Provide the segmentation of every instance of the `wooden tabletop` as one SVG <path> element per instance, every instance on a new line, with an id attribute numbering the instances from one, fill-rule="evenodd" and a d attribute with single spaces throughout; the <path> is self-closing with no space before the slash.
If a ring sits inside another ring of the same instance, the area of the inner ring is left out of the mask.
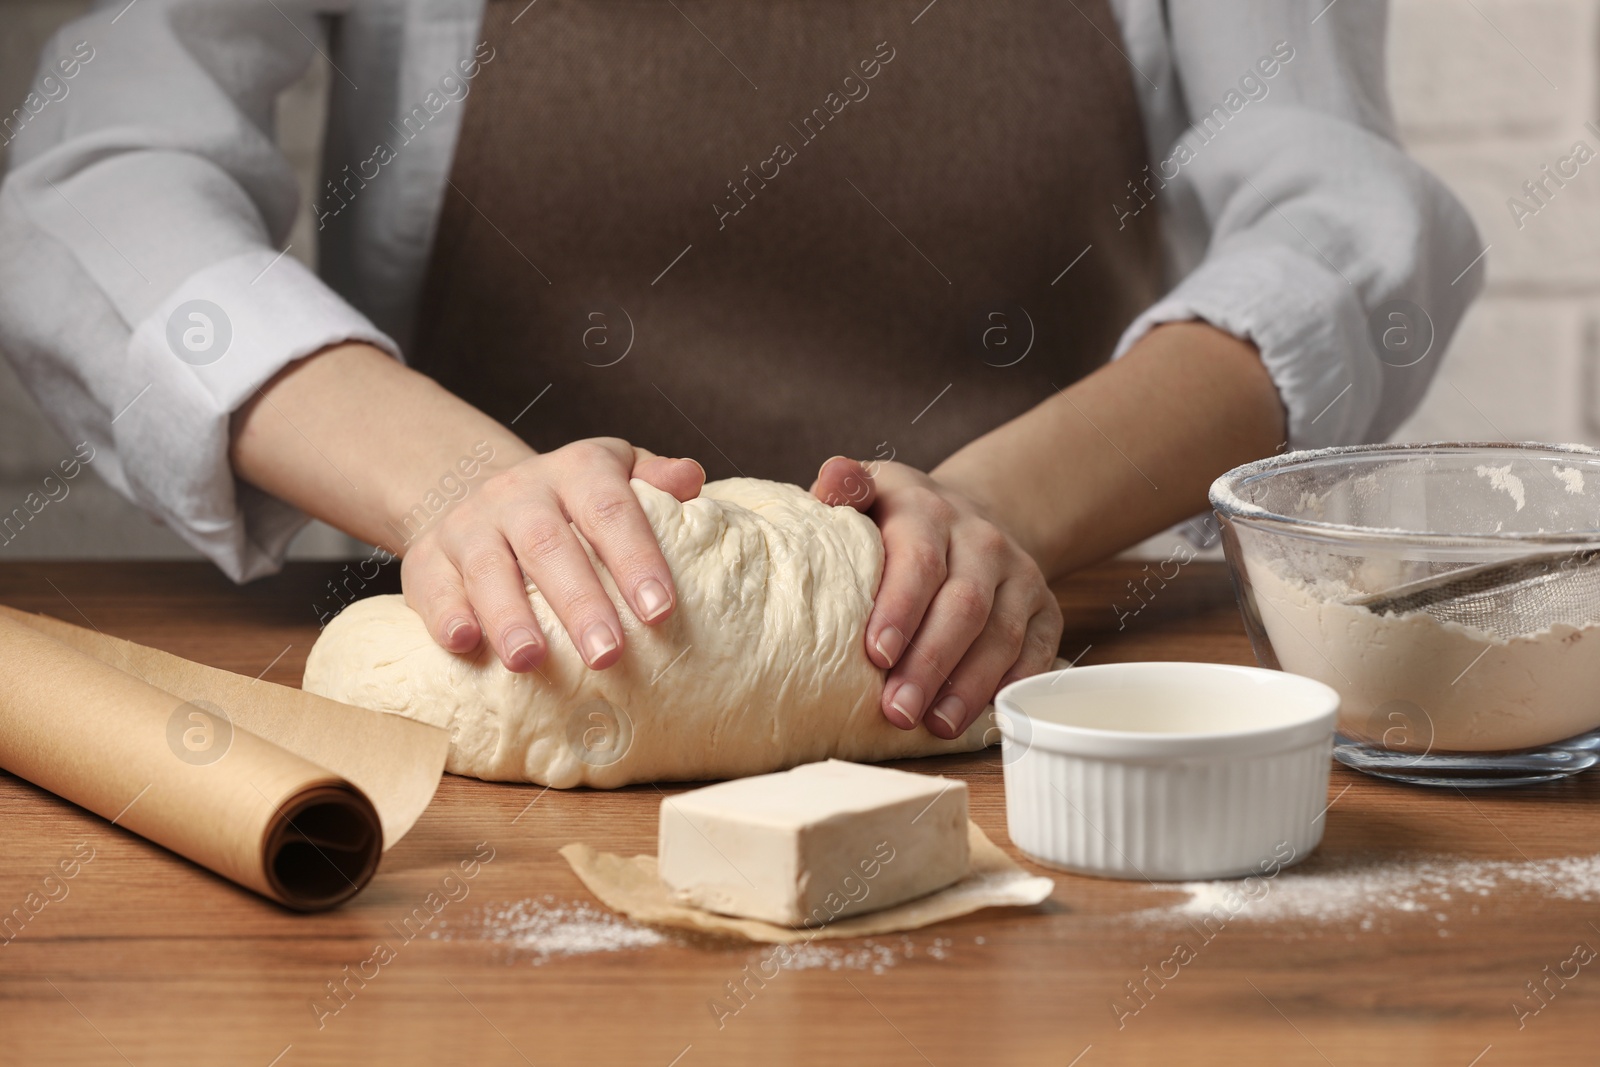
<path id="1" fill-rule="evenodd" d="M 1595 1061 L 1589 1015 L 1600 1001 L 1600 892 L 1599 863 L 1557 870 L 1537 861 L 1594 853 L 1600 782 L 1593 774 L 1538 789 L 1466 794 L 1382 783 L 1335 767 L 1324 844 L 1308 862 L 1279 876 L 1269 897 L 1202 933 L 1177 910 L 1187 891 L 1056 874 L 1055 896 L 1040 908 L 993 910 L 909 934 L 811 945 L 805 964 L 757 984 L 767 947 L 669 934 L 651 946 L 562 954 L 551 949 L 595 945 L 527 938 L 526 920 L 597 906 L 554 850 L 577 839 L 622 854 L 654 851 L 657 789 L 557 792 L 446 776 L 432 805 L 358 898 L 332 914 L 293 915 L 11 776 L 0 775 L 0 919 L 32 897 L 37 911 L 0 948 L 0 1064 L 254 1065 L 351 1064 L 642 1064 L 1100 1065 L 1117 1063 L 1436 1064 L 1458 1067 Z M 247 675 L 297 685 L 336 566 L 306 563 L 241 590 L 202 564 L 61 564 L 0 565 L 0 602 L 61 617 Z M 1152 658 L 1253 662 L 1223 571 L 1193 562 L 1137 612 L 1127 585 L 1141 565 L 1118 563 L 1090 570 L 1061 591 L 1068 624 L 1062 654 L 1089 663 Z M 1009 851 L 998 757 L 994 752 L 906 764 L 967 779 L 975 821 Z M 1394 897 L 1394 869 L 1435 856 L 1433 887 Z M 1376 870 L 1369 888 L 1340 904 L 1313 891 L 1321 881 Z M 445 887 L 444 904 L 408 941 L 402 921 Z M 70 879 L 45 878 L 84 856 Z M 460 862 L 490 857 L 462 880 Z M 744 999 L 731 999 L 726 983 L 743 981 Z"/>

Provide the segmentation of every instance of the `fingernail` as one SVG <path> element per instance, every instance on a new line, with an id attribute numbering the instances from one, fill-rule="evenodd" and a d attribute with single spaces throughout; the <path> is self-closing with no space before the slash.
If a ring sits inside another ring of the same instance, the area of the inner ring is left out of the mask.
<path id="1" fill-rule="evenodd" d="M 585 661 L 591 666 L 598 660 L 618 647 L 617 639 L 610 629 L 602 623 L 594 623 L 583 634 L 581 645 Z"/>
<path id="2" fill-rule="evenodd" d="M 539 646 L 538 640 L 530 629 L 519 627 L 506 632 L 503 640 L 507 650 L 506 666 L 514 671 L 529 669 L 534 663 Z"/>
<path id="3" fill-rule="evenodd" d="M 958 696 L 952 694 L 944 697 L 936 704 L 932 711 L 932 716 L 947 727 L 952 738 L 959 734 L 960 726 L 965 714 L 965 704 Z"/>
<path id="4" fill-rule="evenodd" d="M 471 623 L 468 619 L 458 617 L 448 624 L 446 632 L 446 646 L 454 646 L 459 635 L 465 630 L 470 629 Z"/>
<path id="5" fill-rule="evenodd" d="M 886 625 L 880 632 L 874 643 L 876 649 L 884 658 L 888 667 L 894 666 L 905 649 L 905 637 L 898 629 L 891 625 Z"/>
<path id="6" fill-rule="evenodd" d="M 641 618 L 646 622 L 653 622 L 664 615 L 671 606 L 671 601 L 665 588 L 658 580 L 651 578 L 640 583 L 636 590 L 636 596 L 641 612 Z"/>
<path id="7" fill-rule="evenodd" d="M 892 708 L 899 712 L 912 725 L 916 724 L 924 711 L 925 701 L 924 695 L 920 687 L 914 683 L 905 683 L 896 692 L 890 703 Z"/>

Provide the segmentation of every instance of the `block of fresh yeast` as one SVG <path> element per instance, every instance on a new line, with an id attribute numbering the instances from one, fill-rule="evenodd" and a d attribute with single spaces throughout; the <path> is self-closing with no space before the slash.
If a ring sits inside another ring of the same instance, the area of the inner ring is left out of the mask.
<path id="1" fill-rule="evenodd" d="M 709 911 L 797 927 L 814 928 L 843 917 L 888 908 L 941 889 L 968 873 L 968 790 L 963 781 L 829 759 L 781 772 L 723 782 L 664 799 L 660 808 L 658 870 L 681 901 Z"/>

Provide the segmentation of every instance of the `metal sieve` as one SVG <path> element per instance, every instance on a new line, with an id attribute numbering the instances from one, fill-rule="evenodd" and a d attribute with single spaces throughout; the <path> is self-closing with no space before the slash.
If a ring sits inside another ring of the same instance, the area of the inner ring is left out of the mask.
<path id="1" fill-rule="evenodd" d="M 1405 614 L 1422 610 L 1438 620 L 1463 624 L 1505 639 L 1540 632 L 1559 622 L 1579 628 L 1600 619 L 1600 546 L 1527 556 L 1452 570 L 1377 593 L 1350 599 L 1348 603 L 1382 614 Z"/>

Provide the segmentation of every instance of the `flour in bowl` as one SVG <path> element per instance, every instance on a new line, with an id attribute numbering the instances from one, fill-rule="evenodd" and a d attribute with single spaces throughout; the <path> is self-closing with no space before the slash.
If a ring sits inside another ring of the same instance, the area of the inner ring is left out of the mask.
<path id="1" fill-rule="evenodd" d="M 1282 669 L 1326 682 L 1341 694 L 1340 733 L 1396 751 L 1502 751 L 1541 746 L 1600 728 L 1600 621 L 1577 627 L 1559 623 L 1538 632 L 1506 639 L 1420 612 L 1386 616 L 1344 601 L 1357 591 L 1331 578 L 1310 583 L 1286 576 L 1274 565 L 1253 560 L 1247 567 L 1262 621 Z M 1380 579 L 1371 587 L 1384 588 L 1397 583 Z"/>

